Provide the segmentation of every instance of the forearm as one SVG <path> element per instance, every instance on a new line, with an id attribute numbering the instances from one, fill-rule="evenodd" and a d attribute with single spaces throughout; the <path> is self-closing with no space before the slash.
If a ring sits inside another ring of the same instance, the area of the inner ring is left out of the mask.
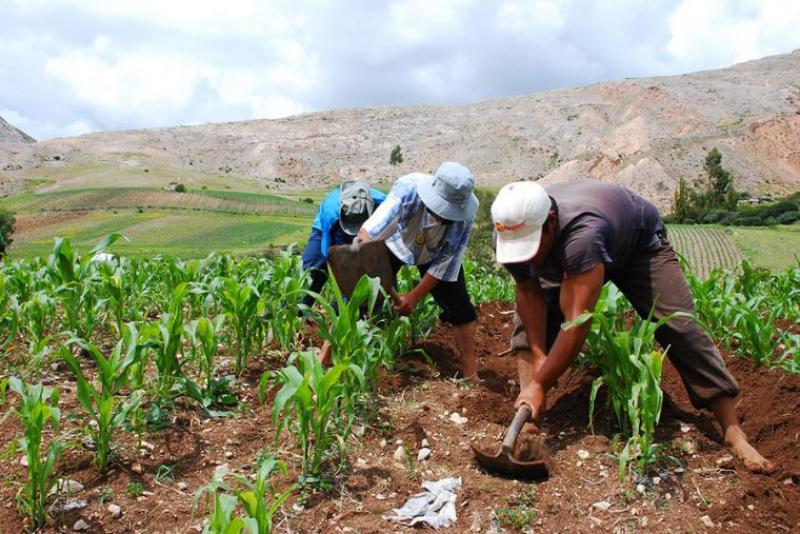
<path id="1" fill-rule="evenodd" d="M 525 328 L 525 332 L 530 350 L 532 362 L 540 361 L 546 357 L 546 340 L 545 327 L 547 319 L 547 307 L 544 294 L 537 282 L 532 281 L 528 283 L 518 283 L 516 289 L 516 307 L 521 321 Z"/>
<path id="2" fill-rule="evenodd" d="M 577 357 L 588 333 L 590 326 L 590 322 L 584 325 L 564 331 L 560 331 L 543 364 L 534 374 L 534 380 L 540 384 L 545 392 L 549 390 L 563 373 L 567 370 Z"/>
<path id="3" fill-rule="evenodd" d="M 423 298 L 439 283 L 439 280 L 430 274 L 426 273 L 421 280 L 408 294 L 415 302 L 419 302 Z"/>

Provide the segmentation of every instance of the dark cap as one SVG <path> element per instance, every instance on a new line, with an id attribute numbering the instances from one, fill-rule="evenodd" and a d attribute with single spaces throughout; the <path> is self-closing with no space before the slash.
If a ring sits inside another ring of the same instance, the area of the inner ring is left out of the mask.
<path id="1" fill-rule="evenodd" d="M 363 224 L 373 212 L 374 204 L 369 183 L 365 181 L 349 181 L 342 183 L 340 189 L 340 226 L 348 235 L 356 235 Z"/>

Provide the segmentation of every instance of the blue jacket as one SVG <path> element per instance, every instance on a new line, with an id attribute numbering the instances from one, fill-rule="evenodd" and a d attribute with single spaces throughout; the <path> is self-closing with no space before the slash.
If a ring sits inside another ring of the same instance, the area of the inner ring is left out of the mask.
<path id="1" fill-rule="evenodd" d="M 338 186 L 328 194 L 321 204 L 313 223 L 312 227 L 321 231 L 321 252 L 323 256 L 327 257 L 328 248 L 335 243 L 330 243 L 331 229 L 338 224 L 340 216 L 340 189 Z M 374 188 L 371 188 L 371 195 L 376 209 L 384 200 L 387 195 Z"/>

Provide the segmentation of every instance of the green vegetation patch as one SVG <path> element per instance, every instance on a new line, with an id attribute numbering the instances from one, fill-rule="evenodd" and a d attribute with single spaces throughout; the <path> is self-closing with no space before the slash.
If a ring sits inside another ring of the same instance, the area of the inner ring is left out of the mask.
<path id="1" fill-rule="evenodd" d="M 780 225 L 772 227 L 731 227 L 728 231 L 732 239 L 742 251 L 745 257 L 755 266 L 772 270 L 779 270 L 798 266 L 797 255 L 800 255 L 800 226 L 796 225 Z"/>
<path id="2" fill-rule="evenodd" d="M 28 221 L 23 221 L 23 230 L 15 234 L 15 243 L 8 253 L 12 257 L 44 256 L 50 253 L 55 235 L 68 236 L 79 249 L 88 249 L 102 237 L 111 233 L 120 232 L 129 238 L 130 242 L 120 242 L 115 245 L 115 251 L 123 254 L 141 256 L 159 254 L 171 254 L 187 257 L 202 257 L 212 252 L 229 253 L 257 253 L 270 247 L 305 241 L 310 221 L 302 219 L 280 218 L 257 215 L 244 215 L 202 212 L 164 211 L 148 211 L 122 210 L 117 213 L 102 211 L 78 214 L 74 217 L 39 226 L 31 226 Z"/>

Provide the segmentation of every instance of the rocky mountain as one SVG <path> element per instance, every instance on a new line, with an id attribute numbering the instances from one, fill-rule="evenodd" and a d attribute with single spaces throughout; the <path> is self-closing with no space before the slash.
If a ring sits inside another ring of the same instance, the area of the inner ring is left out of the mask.
<path id="1" fill-rule="evenodd" d="M 0 144 L 5 143 L 34 143 L 37 141 L 27 134 L 10 124 L 2 117 L 0 117 Z"/>
<path id="2" fill-rule="evenodd" d="M 736 188 L 756 193 L 778 193 L 800 190 L 800 49 L 792 53 L 739 64 L 723 69 L 669 77 L 634 79 L 492 100 L 469 105 L 396 107 L 333 110 L 280 119 L 93 134 L 26 145 L 0 145 L 0 170 L 10 163 L 24 167 L 65 167 L 102 161 L 128 168 L 158 165 L 246 177 L 265 182 L 271 189 L 299 189 L 335 183 L 343 179 L 390 177 L 417 170 L 433 171 L 443 159 L 462 162 L 474 171 L 480 186 L 497 186 L 512 180 L 531 179 L 549 183 L 587 175 L 625 185 L 655 201 L 662 210 L 668 210 L 679 177 L 702 181 L 704 156 L 714 146 L 723 153 L 723 165 L 734 173 Z M 389 165 L 389 155 L 394 145 L 401 145 L 404 161 L 396 166 Z"/>

